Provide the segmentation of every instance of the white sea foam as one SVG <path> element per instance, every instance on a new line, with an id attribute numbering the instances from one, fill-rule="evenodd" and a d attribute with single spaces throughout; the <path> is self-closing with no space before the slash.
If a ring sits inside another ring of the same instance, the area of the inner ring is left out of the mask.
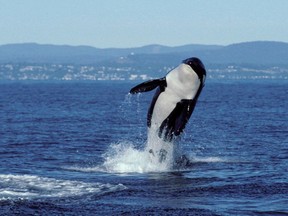
<path id="1" fill-rule="evenodd" d="M 1 174 L 0 177 L 0 200 L 20 198 L 24 199 L 37 198 L 63 197 L 80 196 L 86 194 L 93 194 L 99 195 L 110 192 L 123 190 L 127 187 L 121 184 L 116 185 L 97 183 L 87 183 L 79 181 L 62 180 L 51 178 L 42 177 L 34 175 L 5 175 Z"/>
<path id="2" fill-rule="evenodd" d="M 168 172 L 172 171 L 181 170 L 191 169 L 193 167 L 193 163 L 212 163 L 227 162 L 227 160 L 219 157 L 212 157 L 186 156 L 187 161 L 183 161 L 177 164 L 176 162 L 177 158 L 181 158 L 182 152 L 179 148 L 179 145 L 172 143 L 168 143 L 168 147 L 166 142 L 160 141 L 160 143 L 145 143 L 146 147 L 142 149 L 137 148 L 133 143 L 129 142 L 121 142 L 116 144 L 112 144 L 109 148 L 107 152 L 103 155 L 104 159 L 103 164 L 94 166 L 86 167 L 77 166 L 65 167 L 65 169 L 73 170 L 83 172 L 96 172 L 119 173 L 138 173 L 161 172 Z M 167 152 L 165 160 L 161 161 L 159 159 L 156 152 L 160 150 L 162 146 Z M 151 153 L 149 151 L 152 147 L 155 152 Z"/>
<path id="3" fill-rule="evenodd" d="M 156 172 L 167 171 L 168 168 L 166 163 L 159 163 L 159 161 L 152 159 L 154 158 L 149 151 L 145 149 L 141 150 L 136 149 L 131 143 L 120 143 L 112 145 L 108 152 L 105 155 L 105 160 L 103 164 L 103 169 L 111 173 L 131 173 L 135 172 L 137 173 Z"/>
<path id="4" fill-rule="evenodd" d="M 192 163 L 195 162 L 203 162 L 212 163 L 223 162 L 227 162 L 227 160 L 219 157 L 193 157 L 190 159 Z"/>
<path id="5" fill-rule="evenodd" d="M 137 173 L 160 172 L 164 172 L 171 171 L 173 164 L 172 165 L 173 158 L 169 151 L 166 156 L 165 160 L 160 161 L 156 151 L 152 153 L 148 147 L 142 149 L 138 149 L 133 143 L 129 142 L 119 142 L 121 143 L 111 144 L 111 145 L 103 156 L 104 160 L 103 164 L 94 166 L 87 167 L 75 166 L 68 167 L 64 167 L 64 169 L 73 170 L 83 172 L 95 172 L 118 173 Z"/>
<path id="6" fill-rule="evenodd" d="M 148 142 L 141 144 L 145 147 L 139 149 L 139 145 L 128 141 L 124 141 L 110 145 L 107 151 L 103 156 L 104 162 L 100 165 L 85 167 L 77 166 L 65 167 L 65 169 L 83 172 L 95 172 L 118 173 L 138 173 L 161 172 L 166 172 L 191 169 L 194 163 L 208 163 L 227 162 L 227 160 L 219 157 L 201 157 L 193 155 L 184 154 L 181 148 L 181 143 L 165 142 L 152 132 L 150 132 L 148 138 Z M 164 149 L 165 155 L 161 155 L 161 151 L 163 152 Z"/>
<path id="7" fill-rule="evenodd" d="M 172 171 L 190 169 L 194 162 L 195 163 L 202 162 L 209 163 L 226 162 L 226 160 L 222 158 L 218 157 L 193 157 L 188 156 L 180 157 L 183 155 L 181 150 L 177 147 L 180 146 L 173 143 L 168 144 L 171 146 L 164 146 L 167 153 L 165 160 L 161 161 L 159 157 L 156 150 L 153 155 L 148 151 L 151 149 L 151 145 L 148 143 L 144 150 L 140 150 L 135 148 L 132 143 L 119 143 L 111 146 L 108 152 L 105 157 L 105 162 L 100 166 L 95 167 L 93 171 L 102 171 L 112 173 L 136 173 L 159 172 L 168 172 Z M 87 169 L 86 167 L 86 171 L 92 171 L 92 169 Z"/>

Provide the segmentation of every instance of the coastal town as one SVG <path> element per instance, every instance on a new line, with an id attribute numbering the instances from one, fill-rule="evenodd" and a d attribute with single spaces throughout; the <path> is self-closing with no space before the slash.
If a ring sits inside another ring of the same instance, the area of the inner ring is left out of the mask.
<path id="1" fill-rule="evenodd" d="M 71 81 L 75 80 L 99 81 L 122 81 L 145 80 L 163 76 L 173 68 L 168 66 L 158 67 L 148 67 L 146 68 L 107 66 L 80 65 L 64 64 L 10 64 L 0 64 L 0 81 L 19 81 L 23 80 L 58 81 Z M 207 67 L 207 78 L 214 79 L 288 79 L 288 69 L 284 67 L 277 67 L 253 68 L 229 65 L 221 68 L 211 68 Z"/>

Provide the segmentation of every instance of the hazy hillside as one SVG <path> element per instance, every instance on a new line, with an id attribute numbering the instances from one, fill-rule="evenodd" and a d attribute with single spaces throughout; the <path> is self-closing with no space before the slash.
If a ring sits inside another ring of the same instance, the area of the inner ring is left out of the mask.
<path id="1" fill-rule="evenodd" d="M 199 54 L 200 56 L 203 55 L 203 57 L 207 62 L 216 63 L 223 63 L 246 64 L 264 65 L 277 64 L 288 64 L 288 43 L 278 42 L 264 42 L 258 41 L 260 42 L 250 42 L 235 44 L 230 45 L 216 51 L 208 52 L 204 52 Z"/>
<path id="2" fill-rule="evenodd" d="M 190 52 L 204 50 L 214 50 L 219 48 L 222 46 L 206 45 L 190 45 L 175 47 L 171 47 L 159 45 L 150 45 L 142 47 L 132 48 L 112 48 L 102 49 L 86 46 L 79 46 L 57 45 L 43 45 L 32 43 L 25 44 L 12 44 L 4 45 L 0 46 L 0 63 L 63 63 L 86 64 L 95 64 L 104 61 L 110 60 L 114 61 L 115 58 L 129 55 L 134 54 L 136 55 L 141 54 L 150 54 L 177 53 Z"/>
<path id="3" fill-rule="evenodd" d="M 288 65 L 288 43 L 260 41 L 258 42 L 249 42 L 229 45 L 227 46 L 205 45 L 188 45 L 173 47 L 158 45 L 150 45 L 142 47 L 132 48 L 114 48 L 102 49 L 86 46 L 49 45 L 41 45 L 33 43 L 23 44 L 13 44 L 0 46 L 0 63 L 54 63 L 87 64 L 93 64 L 122 63 L 135 65 L 136 64 L 176 64 L 184 58 L 192 56 L 198 56 L 207 64 L 252 64 L 259 65 L 282 64 Z M 121 56 L 122 61 L 118 61 Z"/>

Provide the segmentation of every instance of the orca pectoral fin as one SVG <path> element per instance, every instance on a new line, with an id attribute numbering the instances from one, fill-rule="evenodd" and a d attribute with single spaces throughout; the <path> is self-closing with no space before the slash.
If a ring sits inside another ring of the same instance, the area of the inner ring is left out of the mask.
<path id="1" fill-rule="evenodd" d="M 183 107 L 181 103 L 182 102 L 180 102 L 176 104 L 176 106 L 170 114 L 162 123 L 160 127 L 158 132 L 158 136 L 166 141 L 170 141 L 172 140 L 174 135 L 175 135 L 175 124 L 176 120 L 178 117 L 181 112 L 182 114 Z"/>
<path id="2" fill-rule="evenodd" d="M 131 94 L 135 94 L 137 93 L 150 91 L 154 89 L 159 86 L 166 86 L 166 78 L 164 77 L 165 78 L 151 80 L 144 82 L 132 88 L 130 91 Z"/>
<path id="3" fill-rule="evenodd" d="M 181 100 L 181 101 L 177 103 L 176 107 L 174 109 L 170 114 L 162 123 L 159 129 L 159 134 L 158 132 L 159 137 L 160 137 L 167 141 L 171 141 L 175 136 L 179 136 L 183 131 L 194 109 L 196 104 L 196 100 Z"/>
<path id="4" fill-rule="evenodd" d="M 174 129 L 175 130 L 174 133 L 176 136 L 180 135 L 183 131 L 186 125 L 194 110 L 196 104 L 196 100 L 183 100 L 181 101 L 182 107 L 182 111 L 178 117 L 176 119 Z"/>

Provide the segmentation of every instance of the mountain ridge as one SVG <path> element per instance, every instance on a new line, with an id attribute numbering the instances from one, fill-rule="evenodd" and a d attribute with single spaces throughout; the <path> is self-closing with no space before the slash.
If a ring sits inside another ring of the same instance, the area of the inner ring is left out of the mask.
<path id="1" fill-rule="evenodd" d="M 281 64 L 288 65 L 288 43 L 275 41 L 252 41 L 248 42 L 236 43 L 225 46 L 221 45 L 213 45 L 191 44 L 176 46 L 168 46 L 156 44 L 152 44 L 139 47 L 125 48 L 98 48 L 90 46 L 80 45 L 81 46 L 64 45 L 42 44 L 32 43 L 12 44 L 0 45 L 0 63 L 56 63 L 79 64 L 105 64 L 110 63 L 121 64 L 120 58 L 128 60 L 121 63 L 125 64 L 129 63 L 137 64 L 141 64 L 141 61 L 145 61 L 145 64 L 149 64 L 149 61 L 162 63 L 169 62 L 174 64 L 188 57 L 194 56 L 198 57 L 208 64 L 254 64 L 258 65 L 275 64 Z"/>

